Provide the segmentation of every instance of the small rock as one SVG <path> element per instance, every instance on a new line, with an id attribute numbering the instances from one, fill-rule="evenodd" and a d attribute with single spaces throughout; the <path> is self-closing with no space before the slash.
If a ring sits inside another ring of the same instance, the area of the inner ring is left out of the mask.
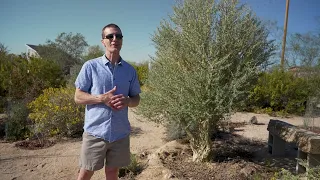
<path id="1" fill-rule="evenodd" d="M 33 172 L 35 170 L 31 169 L 30 168 L 29 172 Z"/>
<path id="2" fill-rule="evenodd" d="M 147 153 L 146 151 L 142 153 L 138 156 L 142 159 L 144 158 L 147 157 L 148 153 L 148 151 Z"/>
<path id="3" fill-rule="evenodd" d="M 27 164 L 22 165 L 25 166 L 27 166 Z"/>
<path id="4" fill-rule="evenodd" d="M 167 170 L 163 170 L 162 173 L 163 174 L 164 174 L 163 178 L 164 177 L 163 179 L 171 179 L 175 177 L 171 172 Z"/>
<path id="5" fill-rule="evenodd" d="M 38 170 L 39 169 L 43 168 L 46 164 L 46 163 L 42 164 L 37 165 Z"/>
<path id="6" fill-rule="evenodd" d="M 240 175 L 241 173 L 244 177 L 248 177 L 256 172 L 256 168 L 255 167 L 247 166 L 245 167 L 240 170 Z"/>
<path id="7" fill-rule="evenodd" d="M 258 121 L 256 116 L 252 116 L 254 117 L 251 117 L 250 122 L 250 124 L 256 124 L 254 125 L 258 124 Z"/>

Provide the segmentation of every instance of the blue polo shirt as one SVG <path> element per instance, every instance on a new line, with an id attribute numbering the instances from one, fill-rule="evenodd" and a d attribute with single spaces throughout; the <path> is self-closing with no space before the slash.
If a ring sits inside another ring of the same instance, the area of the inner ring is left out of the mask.
<path id="1" fill-rule="evenodd" d="M 141 92 L 137 74 L 133 67 L 122 59 L 113 67 L 104 54 L 102 57 L 96 58 L 85 62 L 75 82 L 75 86 L 81 90 L 90 94 L 95 95 L 104 94 L 116 86 L 116 90 L 115 94 L 121 94 L 132 97 L 137 95 Z M 98 104 L 86 105 L 85 114 L 84 131 L 92 135 L 103 139 L 107 141 L 112 142 L 124 138 L 130 134 L 130 124 L 128 118 L 128 106 L 121 110 L 114 111 L 109 107 L 102 103 Z"/>

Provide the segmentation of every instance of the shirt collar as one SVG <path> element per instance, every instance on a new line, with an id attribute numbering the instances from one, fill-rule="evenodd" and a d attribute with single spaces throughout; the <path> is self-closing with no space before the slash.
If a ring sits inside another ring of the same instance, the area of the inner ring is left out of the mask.
<path id="1" fill-rule="evenodd" d="M 104 64 L 107 65 L 111 62 L 110 61 L 106 56 L 105 53 L 102 57 Z M 122 58 L 120 55 L 120 59 L 118 63 L 116 64 L 118 65 L 122 65 Z"/>

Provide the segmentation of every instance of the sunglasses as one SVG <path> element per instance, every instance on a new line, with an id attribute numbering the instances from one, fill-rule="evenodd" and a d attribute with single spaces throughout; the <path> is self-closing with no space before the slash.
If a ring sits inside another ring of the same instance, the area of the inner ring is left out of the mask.
<path id="1" fill-rule="evenodd" d="M 115 36 L 117 40 L 121 40 L 123 37 L 123 35 L 121 34 L 109 34 L 107 35 L 106 35 L 104 39 L 108 39 L 109 40 L 114 38 L 114 36 Z"/>

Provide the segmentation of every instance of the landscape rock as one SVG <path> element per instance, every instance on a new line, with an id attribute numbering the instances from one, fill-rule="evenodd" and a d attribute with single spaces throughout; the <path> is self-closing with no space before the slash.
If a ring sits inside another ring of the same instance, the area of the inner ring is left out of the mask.
<path id="1" fill-rule="evenodd" d="M 249 122 L 251 123 L 249 124 L 252 124 L 257 125 L 258 123 L 257 117 L 256 116 L 252 116 Z"/>

